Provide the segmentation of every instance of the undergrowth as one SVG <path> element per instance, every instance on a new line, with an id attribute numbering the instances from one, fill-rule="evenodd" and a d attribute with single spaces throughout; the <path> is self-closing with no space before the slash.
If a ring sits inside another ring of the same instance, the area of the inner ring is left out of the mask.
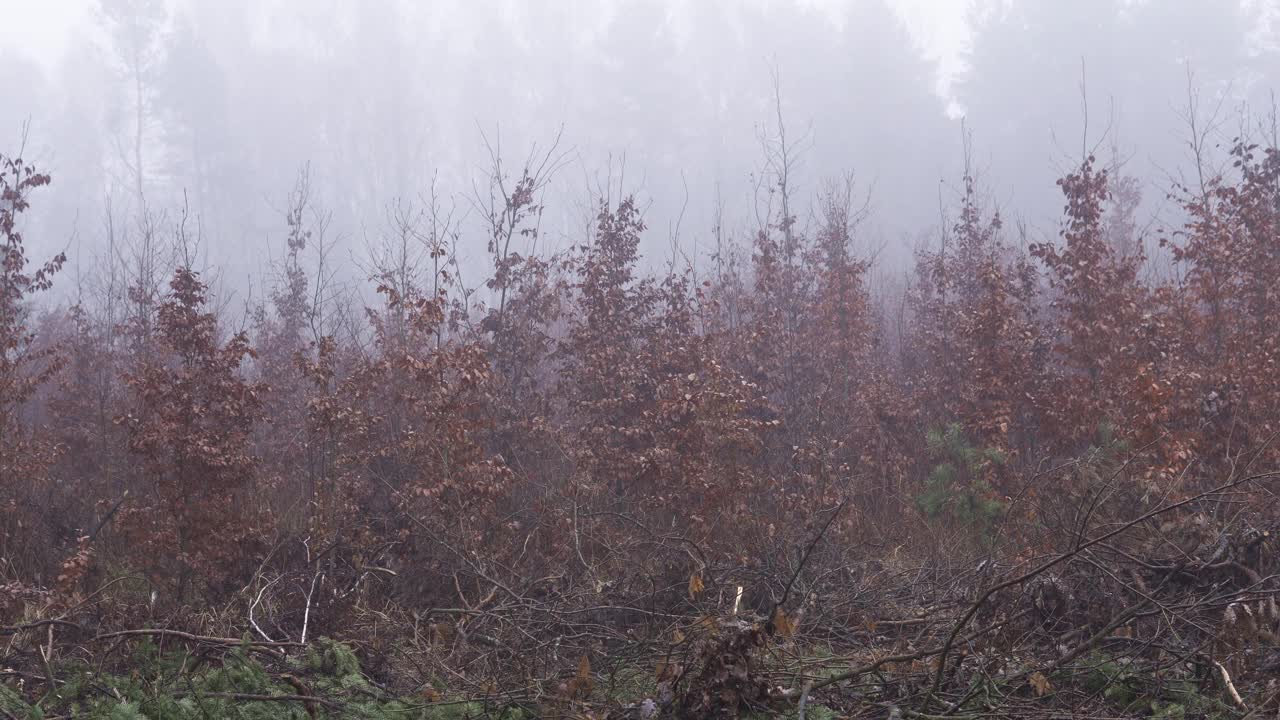
<path id="1" fill-rule="evenodd" d="M 114 673 L 98 673 L 92 666 L 71 664 L 59 668 L 58 693 L 25 700 L 19 688 L 0 684 L 0 716 L 36 720 L 58 717 L 85 718 L 89 720 L 207 720 L 214 718 L 249 720 L 330 718 L 380 720 L 463 720 L 480 717 L 507 720 L 521 720 L 527 716 L 522 709 L 495 707 L 476 701 L 437 697 L 391 697 L 380 691 L 362 673 L 360 662 L 350 647 L 335 641 L 321 640 L 299 657 L 287 658 L 283 672 L 271 670 L 243 649 L 236 649 L 208 667 L 189 652 L 162 652 L 152 643 L 143 643 L 128 660 L 128 670 Z"/>

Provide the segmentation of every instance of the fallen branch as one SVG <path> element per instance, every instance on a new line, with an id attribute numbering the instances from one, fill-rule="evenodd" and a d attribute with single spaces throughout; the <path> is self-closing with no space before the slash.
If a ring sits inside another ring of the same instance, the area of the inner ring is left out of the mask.
<path id="1" fill-rule="evenodd" d="M 1236 706 L 1247 713 L 1249 710 L 1236 688 L 1226 668 L 1219 662 L 1215 660 L 1210 661 L 1218 672 L 1221 681 L 1228 695 Z"/>
<path id="2" fill-rule="evenodd" d="M 193 642 L 225 646 L 242 646 L 275 648 L 300 647 L 303 643 L 288 641 L 258 641 L 239 638 L 225 638 L 197 635 L 181 631 L 165 629 L 131 629 L 98 634 L 89 640 L 96 642 L 118 637 L 141 636 L 159 636 L 172 637 Z"/>
<path id="3" fill-rule="evenodd" d="M 994 585 L 984 592 L 968 609 L 955 624 L 944 645 L 937 662 L 937 667 L 926 704 L 926 710 L 941 688 L 947 658 L 959 633 L 971 620 L 988 599 L 1000 591 L 1022 584 L 1067 561 L 1084 551 L 1119 535 L 1146 521 L 1177 509 L 1240 486 L 1280 475 L 1276 470 L 1229 482 L 1178 502 L 1159 507 L 1089 541 L 1077 544 L 1071 549 L 1014 578 Z"/>

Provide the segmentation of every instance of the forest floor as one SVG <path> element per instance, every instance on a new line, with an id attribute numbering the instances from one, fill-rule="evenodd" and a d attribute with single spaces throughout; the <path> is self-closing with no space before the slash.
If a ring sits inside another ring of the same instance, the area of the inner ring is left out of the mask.
<path id="1" fill-rule="evenodd" d="M 403 613 L 389 608 L 354 608 L 340 640 L 318 637 L 302 642 L 255 639 L 262 631 L 253 621 L 236 637 L 223 617 L 185 615 L 188 628 L 223 629 L 222 635 L 173 630 L 174 619 L 125 630 L 90 625 L 83 614 L 65 611 L 0 628 L 0 718 L 202 719 L 207 718 L 659 718 L 839 717 L 910 718 L 1064 717 L 1253 718 L 1280 717 L 1280 620 L 1276 523 L 1263 527 L 1226 526 L 1194 512 L 1162 523 L 1128 523 L 1043 557 L 985 562 L 965 568 L 896 563 L 884 558 L 827 567 L 812 543 L 765 612 L 710 598 L 714 577 L 691 576 L 684 591 L 706 601 L 686 612 L 645 610 L 637 605 L 601 612 L 609 599 L 495 600 L 451 624 L 424 621 L 442 612 Z"/>

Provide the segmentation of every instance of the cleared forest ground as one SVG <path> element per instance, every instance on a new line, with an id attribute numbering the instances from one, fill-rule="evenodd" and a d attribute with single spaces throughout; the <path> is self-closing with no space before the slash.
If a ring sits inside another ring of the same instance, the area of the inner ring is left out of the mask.
<path id="1" fill-rule="evenodd" d="M 1241 478 L 1191 498 L 1162 504 L 1122 521 L 1081 520 L 1081 533 L 1056 552 L 1039 556 L 983 557 L 967 568 L 938 561 L 917 565 L 902 552 L 854 562 L 824 536 L 844 508 L 829 509 L 810 542 L 798 550 L 791 572 L 757 573 L 749 581 L 741 567 L 707 566 L 677 586 L 642 590 L 634 583 L 581 582 L 548 594 L 537 584 L 498 587 L 471 608 L 404 609 L 353 603 L 333 638 L 289 637 L 269 590 L 307 579 L 279 577 L 204 614 L 150 618 L 134 628 L 149 599 L 131 596 L 129 577 L 68 605 L 28 597 L 29 619 L 0 629 L 4 644 L 0 710 L 12 718 L 437 718 L 876 717 L 1090 717 L 1233 718 L 1274 716 L 1280 704 L 1279 522 L 1215 521 L 1205 510 L 1240 499 L 1275 475 Z M 302 633 L 333 608 L 314 593 L 305 599 Z M 766 584 L 768 601 L 748 608 L 740 589 L 745 582 Z M 659 543 L 654 554 L 682 555 L 680 548 Z"/>

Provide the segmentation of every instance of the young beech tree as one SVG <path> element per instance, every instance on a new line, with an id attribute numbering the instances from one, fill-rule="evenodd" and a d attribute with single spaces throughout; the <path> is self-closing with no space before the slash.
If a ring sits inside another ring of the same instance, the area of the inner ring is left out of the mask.
<path id="1" fill-rule="evenodd" d="M 613 207 L 602 200 L 597 216 L 594 236 L 576 261 L 577 312 L 559 351 L 564 363 L 562 381 L 566 386 L 565 397 L 572 399 L 570 429 L 581 436 L 576 462 L 582 486 L 596 492 L 625 497 L 641 492 L 655 468 L 649 452 L 652 440 L 640 423 L 651 410 L 657 378 L 650 376 L 641 360 L 647 340 L 651 338 L 659 297 L 652 280 L 635 278 L 639 239 L 645 228 L 635 201 L 629 196 Z"/>
<path id="2" fill-rule="evenodd" d="M 120 512 L 119 525 L 125 529 L 131 560 L 180 600 L 193 591 L 207 591 L 217 595 L 234 587 L 252 567 L 254 544 L 261 542 L 259 504 L 245 492 L 253 490 L 256 462 L 250 453 L 250 430 L 259 416 L 263 386 L 247 382 L 240 372 L 241 364 L 254 353 L 245 334 L 236 334 L 225 343 L 219 343 L 217 316 L 207 308 L 207 289 L 197 273 L 186 266 L 176 269 L 157 314 L 159 354 L 154 360 L 128 370 L 125 377 L 137 409 L 118 419 L 128 430 L 128 447 L 142 462 L 142 491 Z"/>
<path id="3" fill-rule="evenodd" d="M 1274 381 L 1280 359 L 1280 294 L 1275 278 L 1280 277 L 1280 257 L 1275 240 L 1280 233 L 1280 150 L 1239 138 L 1230 151 L 1234 176 L 1211 176 L 1200 191 L 1183 190 L 1183 206 L 1190 220 L 1173 245 L 1174 258 L 1185 271 L 1186 297 L 1170 296 L 1170 326 L 1177 328 L 1188 372 L 1176 386 L 1180 391 L 1182 425 L 1199 433 L 1198 454 L 1227 468 L 1247 453 L 1268 448 L 1270 457 L 1277 457 L 1272 438 L 1279 428 L 1276 421 L 1280 408 Z"/>
<path id="4" fill-rule="evenodd" d="M 27 552 L 35 538 L 23 538 L 20 533 L 43 514 L 40 507 L 29 503 L 45 482 L 47 469 L 53 458 L 53 445 L 41 439 L 20 417 L 24 406 L 59 369 L 62 359 L 56 347 L 39 345 L 31 320 L 29 302 L 33 296 L 50 288 L 53 278 L 66 260 L 61 253 L 34 270 L 30 268 L 19 218 L 29 207 L 30 193 L 50 183 L 50 177 L 39 172 L 21 158 L 0 154 L 0 517 L 0 556 L 10 562 L 24 564 L 24 557 L 37 562 L 38 554 Z"/>
<path id="5" fill-rule="evenodd" d="M 285 256 L 280 264 L 275 285 L 268 294 L 269 305 L 260 305 L 253 313 L 256 379 L 271 389 L 263 398 L 262 415 L 271 422 L 259 424 L 253 433 L 255 454 L 260 458 L 259 475 L 264 500 L 281 513 L 280 521 L 290 533 L 303 534 L 313 529 L 309 524 L 324 501 L 319 495 L 331 489 L 332 439 L 324 435 L 317 436 L 306 431 L 310 402 L 331 388 L 298 369 L 314 361 L 325 329 L 324 306 L 327 294 L 325 261 L 328 248 L 325 237 L 329 217 L 313 207 L 308 169 L 300 172 L 290 197 L 285 219 L 288 231 Z M 314 269 L 308 266 L 313 255 L 317 260 Z"/>
<path id="6" fill-rule="evenodd" d="M 1004 242 L 1001 215 L 983 212 L 973 175 L 965 174 L 959 215 L 937 250 L 919 252 L 916 262 L 916 283 L 910 296 L 915 330 L 908 346 L 907 370 L 924 426 L 939 429 L 955 424 L 981 446 L 1031 459 L 1038 428 L 1034 402 L 1040 391 L 1043 349 L 1035 314 L 1037 284 L 1028 262 Z M 993 488 L 1001 485 L 992 478 L 987 478 Z"/>
<path id="7" fill-rule="evenodd" d="M 545 478 L 550 488 L 562 489 L 569 472 L 563 440 L 553 421 L 556 372 L 552 356 L 556 346 L 555 334 L 563 325 L 570 282 L 570 262 L 565 254 L 538 255 L 539 226 L 543 210 L 541 195 L 562 159 L 554 143 L 544 155 L 531 154 L 515 182 L 506 177 L 501 156 L 493 149 L 486 193 L 472 199 L 484 219 L 492 273 L 485 283 L 491 301 L 479 308 L 480 322 L 461 335 L 463 340 L 485 346 L 492 372 L 488 413 L 492 421 L 483 440 L 491 452 L 503 458 L 522 480 L 513 492 L 518 493 L 521 521 L 531 525 L 546 495 L 536 479 Z M 469 320 L 473 309 L 469 307 L 465 288 L 460 288 L 464 294 L 459 313 Z"/>
<path id="8" fill-rule="evenodd" d="M 867 283 L 871 261 L 853 256 L 854 237 L 866 207 L 856 205 L 852 176 L 830 184 L 820 198 L 819 226 L 805 259 L 805 273 L 814 279 L 806 290 L 805 311 L 797 317 L 795 330 L 801 351 L 791 359 L 796 390 L 787 416 L 796 433 L 804 439 L 796 456 L 799 479 L 811 486 L 807 491 L 826 507 L 853 489 L 864 502 L 873 503 L 902 478 L 903 465 L 896 439 L 902 433 L 900 404 L 895 402 L 883 356 L 879 323 Z M 852 486 L 847 482 L 854 477 L 860 481 Z"/>
<path id="9" fill-rule="evenodd" d="M 1033 244 L 1029 250 L 1047 269 L 1055 331 L 1053 378 L 1039 400 L 1047 421 L 1041 426 L 1041 437 L 1060 453 L 1075 453 L 1100 440 L 1099 430 L 1111 424 L 1125 434 L 1141 435 L 1127 422 L 1134 419 L 1133 405 L 1141 364 L 1135 344 L 1141 314 L 1150 303 L 1149 292 L 1138 282 L 1137 273 L 1143 256 L 1122 256 L 1105 232 L 1104 214 L 1109 195 L 1109 173 L 1098 169 L 1091 155 L 1074 171 L 1058 181 L 1066 202 L 1061 244 L 1046 242 Z"/>
<path id="10" fill-rule="evenodd" d="M 732 369 L 717 352 L 716 344 L 695 331 L 695 301 L 688 274 L 669 273 L 660 284 L 636 277 L 637 248 L 644 226 L 633 199 L 626 198 L 613 207 L 602 201 L 592 244 L 582 249 L 576 263 L 577 310 L 560 350 L 562 386 L 567 399 L 564 440 L 576 467 L 574 495 L 621 510 L 654 527 L 678 527 L 713 553 L 740 556 L 787 509 L 767 475 L 761 472 L 764 432 L 772 427 L 757 416 L 765 403 L 757 388 Z M 594 544 L 584 551 L 593 557 Z"/>
<path id="11" fill-rule="evenodd" d="M 338 528 L 347 528 L 334 538 L 340 553 L 357 555 L 356 566 L 413 567 L 395 587 L 422 597 L 440 597 L 439 578 L 457 570 L 458 556 L 442 551 L 441 542 L 468 553 L 488 543 L 491 549 L 511 547 L 502 542 L 510 509 L 505 500 L 511 490 L 510 471 L 500 459 L 489 454 L 480 442 L 490 420 L 486 413 L 491 367 L 482 345 L 460 342 L 437 345 L 437 334 L 445 320 L 446 304 L 442 296 L 428 296 L 409 285 L 406 296 L 385 284 L 379 288 L 385 306 L 368 312 L 373 331 L 372 349 L 352 359 L 350 374 L 333 385 L 333 364 L 340 349 L 331 339 L 322 340 L 318 358 L 307 370 L 313 381 L 335 386 L 332 394 L 322 392 L 310 403 L 312 433 L 333 433 L 337 440 L 334 464 Z"/>

